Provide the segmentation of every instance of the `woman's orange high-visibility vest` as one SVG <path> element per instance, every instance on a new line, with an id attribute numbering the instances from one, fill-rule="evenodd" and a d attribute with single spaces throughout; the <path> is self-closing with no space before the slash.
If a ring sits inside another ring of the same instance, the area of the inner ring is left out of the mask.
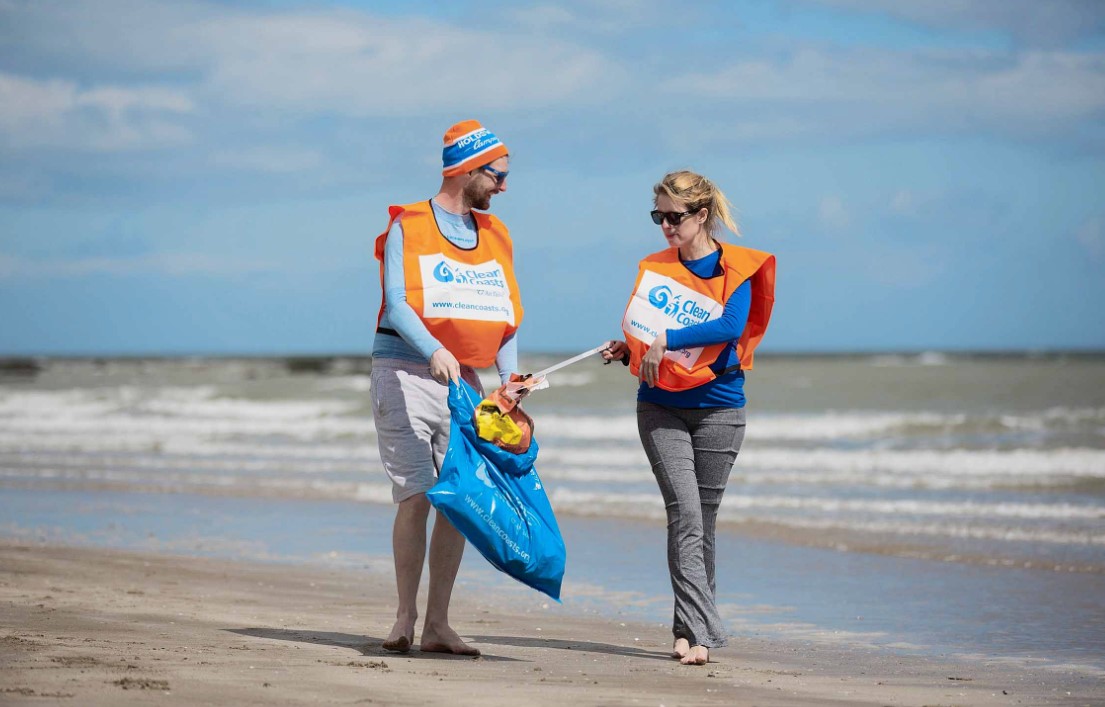
<path id="1" fill-rule="evenodd" d="M 504 338 L 516 331 L 523 317 L 523 309 L 513 268 L 512 244 L 507 227 L 496 217 L 487 213 L 472 211 L 478 229 L 476 245 L 469 250 L 456 246 L 442 234 L 434 216 L 430 201 L 390 207 L 388 227 L 375 241 L 375 257 L 381 261 L 381 285 L 383 289 L 384 244 L 393 223 L 401 217 L 404 249 L 403 258 L 407 301 L 432 335 L 464 365 L 480 368 L 492 366 Z M 382 318 L 386 301 L 382 301 L 378 322 Z"/>
<path id="2" fill-rule="evenodd" d="M 630 370 L 635 375 L 639 374 L 641 360 L 654 340 L 662 331 L 696 325 L 720 317 L 726 302 L 736 289 L 751 278 L 751 306 L 747 323 L 737 344 L 737 354 L 742 370 L 753 369 L 753 352 L 766 332 L 774 303 L 775 259 L 773 254 L 721 242 L 720 275 L 709 278 L 699 278 L 680 262 L 678 247 L 672 247 L 648 256 L 640 262 L 638 276 L 621 324 L 630 352 Z M 657 385 L 662 389 L 675 392 L 690 389 L 714 379 L 716 375 L 709 367 L 721 353 L 727 342 L 699 347 L 667 351 L 660 365 Z"/>

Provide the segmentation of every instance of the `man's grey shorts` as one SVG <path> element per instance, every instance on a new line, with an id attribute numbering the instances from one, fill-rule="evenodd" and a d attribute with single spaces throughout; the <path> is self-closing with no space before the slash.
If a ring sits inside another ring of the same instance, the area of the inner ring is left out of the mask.
<path id="1" fill-rule="evenodd" d="M 429 490 L 435 483 L 448 446 L 450 426 L 450 415 L 448 407 L 448 387 L 431 378 L 428 364 L 391 358 L 373 360 L 371 375 L 371 398 L 380 455 L 384 469 L 392 483 L 393 500 L 397 503 Z M 461 366 L 461 376 L 482 395 L 483 390 L 475 371 L 472 367 Z"/>

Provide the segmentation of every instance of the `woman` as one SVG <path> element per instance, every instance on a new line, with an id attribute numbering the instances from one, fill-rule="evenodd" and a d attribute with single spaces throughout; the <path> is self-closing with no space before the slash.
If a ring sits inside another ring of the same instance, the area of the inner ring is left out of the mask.
<path id="1" fill-rule="evenodd" d="M 768 326 L 774 298 L 775 257 L 767 253 L 719 242 L 722 225 L 739 236 L 726 196 L 707 178 L 686 170 L 668 174 L 654 189 L 653 223 L 659 224 L 669 247 L 640 261 L 638 277 L 623 320 L 624 341 L 611 341 L 602 356 L 608 361 L 621 359 L 640 380 L 637 411 L 639 434 L 665 502 L 668 525 L 668 561 L 675 601 L 673 625 L 673 657 L 688 665 L 706 665 L 710 648 L 726 645 L 725 631 L 715 603 L 715 522 L 722 494 L 743 440 L 745 428 L 744 371 L 752 368 L 753 353 Z"/>

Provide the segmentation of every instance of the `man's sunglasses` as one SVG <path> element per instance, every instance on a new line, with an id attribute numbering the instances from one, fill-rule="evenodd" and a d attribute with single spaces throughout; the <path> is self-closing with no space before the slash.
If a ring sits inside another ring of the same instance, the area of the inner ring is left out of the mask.
<path id="1" fill-rule="evenodd" d="M 508 176 L 509 171 L 499 171 L 489 166 L 485 166 L 481 168 L 495 179 L 497 187 L 501 187 L 504 183 Z"/>
<path id="2" fill-rule="evenodd" d="M 658 210 L 654 210 L 650 212 L 652 220 L 655 224 L 659 225 L 665 220 L 672 226 L 678 226 L 688 216 L 696 212 L 694 211 L 672 212 L 667 212 Z"/>

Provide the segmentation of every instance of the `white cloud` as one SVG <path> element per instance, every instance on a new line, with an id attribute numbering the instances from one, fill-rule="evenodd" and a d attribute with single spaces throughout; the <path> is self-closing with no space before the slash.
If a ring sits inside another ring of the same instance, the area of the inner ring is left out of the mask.
<path id="1" fill-rule="evenodd" d="M 40 170 L 25 164 L 8 165 L 14 169 L 6 170 L 0 170 L 0 201 L 8 200 L 17 201 L 33 201 L 47 196 L 51 190 L 51 183 L 49 178 Z"/>
<path id="2" fill-rule="evenodd" d="M 903 189 L 896 192 L 892 198 L 889 207 L 890 212 L 899 215 L 914 215 L 916 212 L 916 199 L 912 192 Z"/>
<path id="3" fill-rule="evenodd" d="M 597 52 L 574 44 L 501 35 L 418 19 L 377 19 L 360 14 L 331 12 L 326 14 L 274 15 L 213 21 L 197 35 L 218 58 L 204 84 L 212 99 L 231 105 L 275 108 L 302 114 L 335 114 L 359 117 L 410 115 L 465 106 L 491 110 L 539 108 L 566 100 L 601 101 L 607 98 L 599 88 L 617 80 L 621 71 Z"/>
<path id="4" fill-rule="evenodd" d="M 1105 110 L 1105 54 L 1036 51 L 1013 55 L 973 52 L 896 52 L 877 50 L 830 51 L 805 48 L 782 60 L 755 59 L 737 62 L 714 72 L 677 76 L 664 83 L 664 89 L 739 106 L 752 123 L 752 128 L 743 127 L 743 118 L 738 118 L 730 131 L 737 136 L 745 132 L 762 133 L 773 117 L 779 118 L 777 137 L 883 134 L 897 132 L 919 135 L 995 132 L 1020 137 L 1069 136 L 1068 132 L 1083 122 L 1095 121 Z"/>
<path id="5" fill-rule="evenodd" d="M 267 173 L 291 173 L 310 170 L 325 164 L 325 159 L 318 151 L 291 147 L 271 146 L 263 146 L 220 152 L 213 154 L 211 160 L 214 165 L 234 169 Z"/>
<path id="6" fill-rule="evenodd" d="M 533 125 L 563 126 L 562 116 L 577 118 L 582 141 L 611 133 L 613 149 L 658 135 L 667 148 L 687 152 L 727 145 L 966 134 L 1070 143 L 1083 139 L 1102 141 L 1100 117 L 1105 111 L 1105 53 L 1038 51 L 1020 53 L 953 51 L 899 52 L 874 49 L 798 49 L 785 56 L 753 55 L 740 60 L 682 65 L 710 67 L 661 80 L 641 66 L 629 69 L 622 45 L 595 38 L 603 21 L 627 15 L 655 19 L 662 6 L 652 0 L 548 3 L 505 11 L 499 24 L 476 27 L 409 16 L 380 16 L 349 8 L 293 9 L 254 4 L 148 0 L 105 0 L 101 3 L 0 0 L 0 45 L 20 60 L 0 77 L 17 96 L 7 99 L 0 84 L 0 147 L 64 147 L 105 151 L 196 144 L 194 158 L 211 165 L 271 174 L 293 173 L 336 162 L 355 144 L 378 156 L 388 145 L 372 131 L 385 120 L 435 118 L 440 129 L 452 117 L 510 112 Z M 711 107 L 697 116 L 694 129 L 674 131 L 688 100 Z M 319 131 L 310 120 L 338 118 L 334 132 Z M 657 90 L 676 100 L 654 101 Z M 387 129 L 401 134 L 403 126 L 392 121 Z"/>
<path id="7" fill-rule="evenodd" d="M 177 145 L 189 140 L 189 131 L 173 119 L 194 110 L 193 102 L 183 93 L 158 87 L 132 87 L 104 86 L 86 90 L 67 80 L 36 80 L 0 72 L 0 140 L 18 148 L 33 147 L 64 147 L 97 151 L 137 149 Z"/>
<path id="8" fill-rule="evenodd" d="M 800 114 L 781 113 L 776 111 L 753 110 L 749 108 L 734 114 L 725 113 L 725 120 L 720 124 L 711 125 L 707 122 L 693 132 L 675 133 L 666 139 L 683 150 L 697 150 L 710 143 L 744 143 L 748 144 L 767 143 L 798 138 L 817 137 L 825 132 L 825 125 Z"/>
<path id="9" fill-rule="evenodd" d="M 1099 0 L 898 0 L 801 0 L 805 2 L 842 9 L 883 15 L 932 28 L 956 30 L 993 30 L 1006 32 L 1019 40 L 1032 44 L 1055 46 L 1067 41 L 1105 30 L 1105 5 Z"/>
<path id="10" fill-rule="evenodd" d="M 852 222 L 851 216 L 842 199 L 837 196 L 825 196 L 820 201 L 818 207 L 818 220 L 822 225 L 832 229 L 843 229 L 848 227 Z"/>
<path id="11" fill-rule="evenodd" d="M 507 16 L 523 27 L 536 30 L 563 29 L 576 33 L 604 35 L 624 35 L 646 26 L 669 26 L 671 21 L 671 5 L 661 0 L 560 0 L 555 4 L 549 3 L 509 8 L 505 11 Z M 706 14 L 691 2 L 680 7 L 680 21 L 689 25 L 701 21 Z"/>
<path id="12" fill-rule="evenodd" d="M 1094 261 L 1099 261 L 1105 258 L 1105 215 L 1099 214 L 1089 220 L 1076 230 L 1075 235 L 1077 241 Z"/>
<path id="13" fill-rule="evenodd" d="M 71 67 L 141 80 L 167 72 L 189 71 L 204 66 L 207 60 L 206 46 L 191 40 L 205 19 L 236 12 L 212 3 L 168 0 L 104 0 L 93 3 L 67 0 L 0 0 L 0 45 L 9 50 L 8 56 L 35 66 Z"/>
<path id="14" fill-rule="evenodd" d="M 509 16 L 521 25 L 537 29 L 543 29 L 555 26 L 575 25 L 578 21 L 577 16 L 565 7 L 561 5 L 542 4 L 523 7 L 518 7 L 508 10 Z"/>
<path id="15" fill-rule="evenodd" d="M 0 36 L 28 57 L 38 57 L 43 63 L 77 65 L 87 62 L 105 72 L 182 79 L 207 108 L 223 106 L 260 113 L 278 111 L 295 115 L 398 116 L 475 107 L 492 110 L 541 108 L 566 100 L 604 102 L 624 71 L 598 51 L 568 40 L 493 31 L 416 17 L 383 17 L 347 9 L 279 11 L 223 7 L 206 3 L 121 0 L 93 4 L 44 2 L 18 3 L 0 10 L 0 23 L 26 30 Z M 57 43 L 58 36 L 74 37 L 72 44 Z"/>

